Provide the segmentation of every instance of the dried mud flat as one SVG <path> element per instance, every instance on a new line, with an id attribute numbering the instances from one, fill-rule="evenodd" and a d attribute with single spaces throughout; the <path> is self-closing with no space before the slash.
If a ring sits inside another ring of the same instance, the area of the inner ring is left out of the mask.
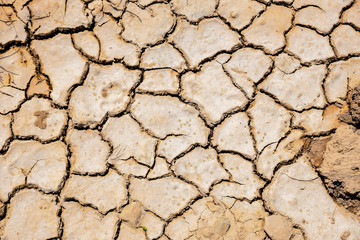
<path id="1" fill-rule="evenodd" d="M 0 240 L 47 239 L 105 239 L 137 240 L 148 239 L 171 240 L 193 239 L 234 240 L 360 240 L 360 1 L 356 0 L 109 0 L 0 0 Z"/>

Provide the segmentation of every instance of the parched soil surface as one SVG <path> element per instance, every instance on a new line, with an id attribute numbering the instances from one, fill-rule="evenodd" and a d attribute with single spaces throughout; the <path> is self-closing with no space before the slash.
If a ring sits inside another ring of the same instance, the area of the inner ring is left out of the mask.
<path id="1" fill-rule="evenodd" d="M 57 239 L 114 240 L 360 240 L 360 0 L 57 0 L 0 0 L 0 240 L 53 240 Z"/>

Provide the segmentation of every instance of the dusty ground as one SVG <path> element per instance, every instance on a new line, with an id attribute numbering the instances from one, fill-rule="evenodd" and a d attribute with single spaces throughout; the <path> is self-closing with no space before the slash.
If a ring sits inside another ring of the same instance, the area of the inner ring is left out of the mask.
<path id="1" fill-rule="evenodd" d="M 360 0 L 346 0 L 72 0 L 0 0 L 0 240 L 47 239 L 110 239 L 133 240 L 151 239 L 276 240 L 360 240 Z"/>

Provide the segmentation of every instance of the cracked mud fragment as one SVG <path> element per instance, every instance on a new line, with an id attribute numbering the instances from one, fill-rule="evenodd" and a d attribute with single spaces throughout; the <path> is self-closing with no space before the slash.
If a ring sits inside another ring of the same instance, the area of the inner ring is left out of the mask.
<path id="1" fill-rule="evenodd" d="M 255 87 L 254 84 L 258 83 L 270 69 L 273 61 L 260 50 L 257 50 L 249 48 L 242 48 L 233 54 L 230 60 L 223 65 L 224 69 L 229 73 L 236 86 L 243 90 L 248 98 L 252 98 L 255 91 Z"/>
<path id="2" fill-rule="evenodd" d="M 57 215 L 60 209 L 60 206 L 57 200 L 57 197 L 52 195 L 46 195 L 34 189 L 25 189 L 15 194 L 15 195 L 11 200 L 8 209 L 7 217 L 0 223 L 0 234 L 3 239 L 13 240 L 20 239 L 43 239 L 58 238 L 58 227 L 60 224 L 60 219 Z"/>
<path id="3" fill-rule="evenodd" d="M 253 18 L 255 18 L 259 13 L 265 9 L 265 5 L 262 4 L 255 1 L 249 0 L 239 0 L 235 1 L 229 0 L 220 0 L 219 6 L 217 12 L 222 16 L 230 23 L 233 28 L 240 30 L 249 24 Z"/>
<path id="4" fill-rule="evenodd" d="M 6 115 L 0 115 L 0 150 L 3 148 L 6 142 L 12 135 L 11 128 L 10 130 L 10 126 L 12 119 L 10 118 L 12 118 L 10 114 Z"/>
<path id="5" fill-rule="evenodd" d="M 52 86 L 51 97 L 55 103 L 63 106 L 67 105 L 67 100 L 70 88 L 76 84 L 80 83 L 86 64 L 86 60 L 80 56 L 78 52 L 73 47 L 71 41 L 71 37 L 68 35 L 59 34 L 53 38 L 41 41 L 32 41 L 31 46 L 39 56 L 43 73 L 48 74 Z"/>
<path id="6" fill-rule="evenodd" d="M 265 178 L 270 179 L 272 178 L 275 167 L 280 163 L 287 162 L 293 159 L 299 152 L 304 144 L 304 139 L 302 138 L 304 134 L 303 131 L 295 129 L 290 132 L 284 139 L 279 142 L 275 142 L 269 145 L 261 152 L 256 161 L 256 165 L 258 172 L 262 174 Z"/>
<path id="7" fill-rule="evenodd" d="M 15 47 L 10 49 L 2 54 L 0 54 L 0 87 L 5 86 L 12 86 L 21 89 L 25 89 L 30 79 L 35 73 L 35 65 L 33 61 L 32 57 L 26 49 L 21 47 Z"/>
<path id="8" fill-rule="evenodd" d="M 1 87 L 0 88 L 0 103 L 1 101 L 0 109 L 0 113 L 3 114 L 7 114 L 12 111 L 16 110 L 19 106 L 25 99 L 25 92 L 14 87 L 10 86 L 3 86 Z"/>
<path id="9" fill-rule="evenodd" d="M 121 59 L 127 64 L 131 65 L 131 66 L 139 64 L 139 59 L 140 49 L 136 45 L 126 42 L 120 35 L 124 29 L 120 24 L 115 21 L 111 18 L 106 15 L 102 17 L 101 22 L 96 25 L 95 26 L 93 31 L 98 40 L 100 44 L 100 52 L 99 59 L 102 60 L 111 61 L 117 59 Z"/>
<path id="10" fill-rule="evenodd" d="M 160 69 L 156 70 L 146 71 L 145 70 L 142 82 L 137 89 L 138 92 L 166 93 L 175 94 L 179 91 L 179 79 L 178 73 L 174 71 L 169 69 Z"/>
<path id="11" fill-rule="evenodd" d="M 209 132 L 204 123 L 198 116 L 198 111 L 191 106 L 183 103 L 176 98 L 165 96 L 156 96 L 137 94 L 135 97 L 135 101 L 131 107 L 131 111 L 134 117 L 142 124 L 144 128 L 151 132 L 155 136 L 162 139 L 159 144 L 158 149 L 158 155 L 166 158 L 170 161 L 180 154 L 188 149 L 194 144 L 206 145 Z"/>
<path id="12" fill-rule="evenodd" d="M 51 87 L 49 83 L 49 80 L 45 75 L 41 74 L 36 74 L 38 75 L 34 75 L 30 80 L 26 93 L 27 98 L 30 98 L 35 95 L 39 95 L 43 96 L 50 97 L 51 89 Z"/>
<path id="13" fill-rule="evenodd" d="M 186 67 L 186 63 L 185 61 L 179 52 L 169 44 L 165 43 L 151 48 L 146 49 L 142 56 L 141 61 L 140 67 L 146 69 L 169 68 L 170 68 L 179 72 L 183 71 Z"/>
<path id="14" fill-rule="evenodd" d="M 294 113 L 293 126 L 300 127 L 308 134 L 318 135 L 332 130 L 339 126 L 338 116 L 342 110 L 334 105 L 329 105 L 325 110 L 321 110 L 313 109 L 299 113 Z"/>
<path id="15" fill-rule="evenodd" d="M 275 57 L 275 65 L 278 69 L 286 74 L 290 74 L 293 73 L 300 68 L 300 61 L 297 59 L 285 53 L 282 53 Z"/>
<path id="16" fill-rule="evenodd" d="M 339 25 L 331 34 L 331 40 L 334 46 L 336 53 L 341 57 L 343 57 L 352 54 L 359 54 L 360 52 L 360 32 L 356 31 L 355 29 L 348 25 Z"/>
<path id="17" fill-rule="evenodd" d="M 314 107 L 322 108 L 325 106 L 326 102 L 322 87 L 322 81 L 326 73 L 326 66 L 322 65 L 308 67 L 310 68 L 305 67 L 298 70 L 292 74 L 286 75 L 281 71 L 275 68 L 273 71 L 268 77 L 259 87 L 265 91 L 273 95 L 279 99 L 279 101 L 293 109 L 300 111 Z"/>
<path id="18" fill-rule="evenodd" d="M 196 198 L 199 194 L 195 187 L 180 180 L 176 178 L 170 177 L 163 178 L 149 181 L 150 180 L 143 179 L 131 178 L 130 183 L 130 194 L 134 200 L 140 201 L 145 207 L 164 219 L 168 219 L 169 217 L 173 216 L 182 210 L 187 207 L 191 200 Z M 157 201 L 158 198 L 162 199 L 162 201 Z M 152 193 L 156 192 L 156 195 L 152 194 Z"/>
<path id="19" fill-rule="evenodd" d="M 90 130 L 80 130 L 72 129 L 67 133 L 66 140 L 70 147 L 71 153 L 72 153 L 70 158 L 71 170 L 72 172 L 83 173 L 83 174 L 88 173 L 100 173 L 104 172 L 107 168 L 106 161 L 110 153 L 110 148 L 108 144 L 102 140 L 100 133 L 96 131 Z"/>
<path id="20" fill-rule="evenodd" d="M 183 53 L 188 61 L 191 68 L 195 67 L 203 60 L 212 56 L 221 51 L 228 51 L 240 43 L 239 36 L 220 20 L 218 19 L 203 19 L 196 27 L 183 20 L 179 21 L 173 34 L 169 37 L 169 41 L 173 42 Z"/>
<path id="21" fill-rule="evenodd" d="M 36 0 L 30 2 L 27 6 L 29 7 L 31 14 L 31 30 L 34 34 L 41 35 L 47 34 L 59 28 L 64 29 L 73 29 L 81 27 L 90 27 L 91 16 L 89 16 L 85 13 L 83 1 L 79 0 L 70 0 L 48 1 L 44 1 Z"/>
<path id="22" fill-rule="evenodd" d="M 214 129 L 212 141 L 219 151 L 234 151 L 244 155 L 245 156 L 252 159 L 255 158 L 256 154 L 253 143 L 253 141 L 248 124 L 249 120 L 248 116 L 244 113 L 237 113 L 227 118 L 219 125 Z"/>
<path id="23" fill-rule="evenodd" d="M 63 143 L 59 141 L 47 144 L 42 144 L 35 141 L 22 141 L 16 140 L 10 144 L 9 151 L 3 156 L 1 156 L 0 175 L 0 179 L 2 183 L 0 190 L 0 200 L 7 201 L 8 199 L 8 195 L 17 187 L 24 184 L 32 184 L 37 186 L 46 192 L 55 192 L 59 190 L 66 173 L 67 161 L 67 152 L 66 147 Z"/>
<path id="24" fill-rule="evenodd" d="M 78 50 L 89 57 L 96 59 L 98 59 L 100 54 L 100 45 L 99 41 L 94 33 L 90 31 L 85 31 L 77 33 L 71 35 L 71 38 L 73 42 L 74 46 L 74 48 Z"/>
<path id="25" fill-rule="evenodd" d="M 225 113 L 242 108 L 246 105 L 248 101 L 247 99 L 240 89 L 234 86 L 230 78 L 225 73 L 222 68 L 222 65 L 215 61 L 212 61 L 204 65 L 199 73 L 195 73 L 189 72 L 182 76 L 181 81 L 182 90 L 180 95 L 189 101 L 196 103 L 200 109 L 200 113 L 206 120 L 209 125 L 212 125 L 220 121 L 223 117 Z"/>
<path id="26" fill-rule="evenodd" d="M 329 37 L 320 35 L 313 30 L 307 28 L 301 27 L 296 26 L 289 31 L 286 36 L 288 42 L 285 50 L 286 50 L 296 55 L 300 58 L 302 62 L 321 61 L 327 60 L 329 58 L 334 57 L 334 53 L 329 42 Z"/>
<path id="27" fill-rule="evenodd" d="M 66 111 L 55 108 L 51 106 L 51 100 L 35 97 L 30 100 L 23 103 L 19 111 L 14 114 L 14 121 L 12 127 L 15 135 L 19 136 L 28 137 L 32 137 L 37 138 L 43 141 L 51 140 L 58 138 L 67 124 L 67 116 Z"/>
<path id="28" fill-rule="evenodd" d="M 204 17 L 213 15 L 217 3 L 216 0 L 200 0 L 196 1 L 178 0 L 172 0 L 170 4 L 175 13 L 176 13 L 180 15 L 184 15 L 189 21 L 195 22 Z"/>
<path id="29" fill-rule="evenodd" d="M 122 17 L 121 23 L 123 24 L 124 30 L 121 35 L 126 40 L 134 43 L 141 47 L 144 47 L 150 44 L 154 44 L 159 41 L 164 37 L 167 32 L 169 32 L 175 23 L 175 19 L 170 9 L 169 5 L 161 4 L 155 4 L 147 7 L 143 10 L 133 3 L 128 3 L 127 10 Z"/>
<path id="30" fill-rule="evenodd" d="M 220 160 L 231 175 L 232 177 L 232 181 L 228 183 L 227 182 L 223 182 L 217 185 L 216 184 L 211 192 L 212 196 L 220 200 L 229 207 L 234 203 L 236 199 L 245 199 L 252 200 L 260 195 L 259 190 L 266 183 L 258 177 L 254 172 L 252 163 L 248 161 L 237 155 L 231 154 L 219 154 Z"/>
<path id="31" fill-rule="evenodd" d="M 251 115 L 251 120 L 250 125 L 252 126 L 253 130 L 252 129 L 256 142 L 256 147 L 258 151 L 262 151 L 267 145 L 280 140 L 290 128 L 290 121 L 291 115 L 286 109 L 279 105 L 275 103 L 273 99 L 262 93 L 258 93 L 258 94 L 255 98 L 255 100 L 249 110 L 249 114 Z"/>
<path id="32" fill-rule="evenodd" d="M 210 186 L 214 183 L 224 179 L 229 179 L 229 175 L 217 160 L 217 154 L 215 150 L 210 148 L 208 149 L 201 148 L 199 147 L 186 154 L 185 156 L 180 158 L 176 160 L 175 164 L 173 165 L 173 169 L 175 174 L 182 177 L 188 181 L 192 182 L 198 186 L 205 193 L 209 191 Z"/>
<path id="33" fill-rule="evenodd" d="M 280 6 L 272 5 L 266 9 L 266 11 L 258 18 L 256 18 L 249 28 L 243 31 L 243 35 L 247 41 L 256 45 L 261 46 L 267 51 L 273 54 L 278 52 L 282 48 L 285 46 L 285 40 L 284 33 L 291 27 L 292 11 L 286 7 Z"/>
<path id="34" fill-rule="evenodd" d="M 148 166 L 152 166 L 155 158 L 155 147 L 157 143 L 157 139 L 153 138 L 143 131 L 137 122 L 130 117 L 128 114 L 119 118 L 109 118 L 104 127 L 102 131 L 104 138 L 110 141 L 114 149 L 112 155 L 108 157 L 108 162 L 116 166 L 121 165 L 123 161 L 133 158 L 137 161 Z"/>
<path id="35" fill-rule="evenodd" d="M 104 66 L 95 64 L 90 65 L 90 69 L 83 85 L 76 88 L 71 96 L 69 106 L 69 114 L 75 124 L 92 125 L 100 123 L 107 114 L 112 115 L 117 114 L 126 109 L 126 107 L 129 101 L 129 93 L 131 89 L 136 84 L 139 79 L 140 72 L 138 71 L 129 70 L 121 64 L 116 64 Z"/>
<path id="36" fill-rule="evenodd" d="M 270 209 L 291 218 L 294 223 L 299 225 L 303 229 L 308 239 L 340 239 L 345 235 L 350 239 L 358 239 L 360 236 L 360 223 L 354 216 L 347 212 L 342 207 L 338 206 L 328 194 L 320 179 L 310 165 L 306 157 L 302 157 L 293 164 L 282 168 L 278 171 L 273 179 L 271 184 L 266 187 L 263 193 L 263 197 Z"/>
<path id="37" fill-rule="evenodd" d="M 104 214 L 111 210 L 116 209 L 120 209 L 127 201 L 127 195 L 126 182 L 124 177 L 118 174 L 114 170 L 110 170 L 105 176 L 84 176 L 72 175 L 67 181 L 62 192 L 61 191 L 61 196 L 65 202 L 66 201 L 74 199 L 82 204 L 96 207 L 100 213 Z"/>
<path id="38" fill-rule="evenodd" d="M 155 160 L 155 164 L 153 168 L 154 169 L 151 169 L 147 177 L 150 179 L 155 178 L 161 177 L 165 175 L 170 173 L 169 165 L 164 158 L 157 157 Z"/>
<path id="39" fill-rule="evenodd" d="M 146 236 L 151 239 L 157 238 L 161 236 L 162 232 L 165 222 L 158 217 L 154 214 L 150 212 L 145 210 L 141 203 L 137 202 L 132 202 L 125 207 L 120 214 L 120 218 L 124 221 L 121 223 L 126 225 L 125 231 L 120 230 L 120 235 L 119 239 L 134 239 L 130 235 L 134 234 L 139 235 L 139 237 L 143 237 L 146 232 Z M 145 231 L 143 228 L 144 226 L 147 230 Z M 138 231 L 139 228 L 142 231 Z M 125 232 L 129 232 L 126 235 Z M 135 239 L 141 239 L 137 238 Z M 119 228 L 122 229 L 124 228 Z"/>
<path id="40" fill-rule="evenodd" d="M 22 16 L 17 15 L 13 8 L 10 6 L 1 6 L 0 11 L 0 50 L 2 46 L 10 43 L 14 41 L 18 41 L 23 42 L 25 41 L 28 35 L 26 31 L 27 23 L 29 20 L 29 12 L 26 8 L 21 15 Z"/>
<path id="41" fill-rule="evenodd" d="M 294 8 L 297 9 L 302 8 L 296 12 L 295 17 L 294 23 L 309 26 L 316 29 L 320 32 L 326 34 L 330 31 L 335 24 L 339 21 L 340 13 L 342 9 L 351 3 L 351 0 L 331 0 L 333 1 L 319 0 L 321 1 L 313 0 L 308 1 L 306 0 L 295 0 L 293 4 Z"/>
<path id="42" fill-rule="evenodd" d="M 350 23 L 354 24 L 355 26 L 360 27 L 360 2 L 359 0 L 355 0 L 355 2 L 352 7 L 351 7 L 345 11 L 342 15 L 341 21 L 343 22 Z"/>
<path id="43" fill-rule="evenodd" d="M 119 222 L 119 215 L 115 212 L 111 212 L 106 215 L 102 215 L 97 211 L 89 207 L 82 206 L 78 203 L 74 202 L 66 202 L 62 204 L 63 211 L 61 216 L 63 220 L 63 235 L 64 239 L 74 239 L 85 240 L 90 239 L 105 240 L 110 239 L 115 236 L 117 225 L 118 220 Z"/>

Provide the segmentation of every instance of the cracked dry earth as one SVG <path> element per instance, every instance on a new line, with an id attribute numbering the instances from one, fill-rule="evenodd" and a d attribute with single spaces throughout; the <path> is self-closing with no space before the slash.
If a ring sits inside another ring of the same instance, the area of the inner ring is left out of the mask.
<path id="1" fill-rule="evenodd" d="M 0 0 L 0 240 L 51 239 L 102 239 L 141 240 L 145 239 L 174 240 L 190 239 L 239 240 L 360 240 L 360 0 L 153 0 Z"/>

